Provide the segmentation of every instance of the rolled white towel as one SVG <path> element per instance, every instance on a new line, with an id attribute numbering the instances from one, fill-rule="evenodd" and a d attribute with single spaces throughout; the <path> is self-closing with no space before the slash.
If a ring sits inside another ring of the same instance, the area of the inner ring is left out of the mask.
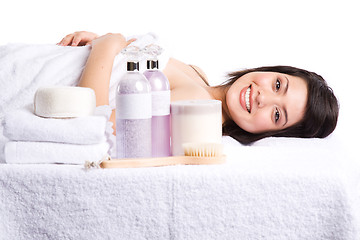
<path id="1" fill-rule="evenodd" d="M 29 142 L 15 141 L 11 141 L 6 143 L 5 148 L 5 157 L 6 163 L 13 164 L 32 164 L 36 163 L 41 164 L 45 163 L 48 164 L 58 163 L 69 164 L 83 164 L 87 161 L 98 161 L 102 159 L 108 153 L 109 145 L 106 141 L 98 144 L 84 145 L 68 144 L 45 142 Z"/>
<path id="2" fill-rule="evenodd" d="M 19 109 L 6 114 L 4 124 L 4 136 L 14 141 L 25 141 L 48 142 L 79 144 L 95 144 L 106 141 L 108 140 L 108 136 L 112 135 L 112 123 L 108 121 L 111 113 L 111 110 L 109 106 L 100 106 L 95 109 L 95 114 L 98 115 L 66 119 L 60 119 L 44 118 L 34 115 L 30 109 L 28 108 Z"/>

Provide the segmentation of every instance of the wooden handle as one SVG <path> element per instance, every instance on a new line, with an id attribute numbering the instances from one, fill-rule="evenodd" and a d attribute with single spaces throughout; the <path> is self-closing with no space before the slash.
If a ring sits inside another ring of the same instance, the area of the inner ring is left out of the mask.
<path id="1" fill-rule="evenodd" d="M 203 165 L 220 164 L 225 163 L 226 159 L 225 155 L 217 157 L 204 157 L 182 156 L 163 157 L 159 158 L 145 158 L 123 159 L 115 159 L 104 161 L 99 165 L 103 168 L 129 168 L 152 167 L 168 166 L 175 165 Z"/>

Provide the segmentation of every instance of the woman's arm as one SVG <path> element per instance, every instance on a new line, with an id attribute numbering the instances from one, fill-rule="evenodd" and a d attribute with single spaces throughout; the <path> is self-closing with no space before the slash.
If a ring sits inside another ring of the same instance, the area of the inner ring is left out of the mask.
<path id="1" fill-rule="evenodd" d="M 80 79 L 79 86 L 84 87 L 92 88 L 95 92 L 96 96 L 96 102 L 97 106 L 102 105 L 108 105 L 109 103 L 108 96 L 109 98 L 109 86 L 113 64 L 114 58 L 122 49 L 128 45 L 124 37 L 120 34 L 107 34 L 94 40 L 93 39 L 92 48 L 86 64 L 84 70 Z"/>
<path id="2" fill-rule="evenodd" d="M 97 38 L 93 34 L 91 38 L 86 34 L 81 34 L 85 39 L 76 36 L 76 33 L 67 35 L 58 45 L 68 45 L 76 39 L 76 43 L 82 42 L 91 41 L 92 48 L 80 80 L 78 86 L 91 88 L 95 91 L 96 99 L 96 104 L 97 106 L 109 104 L 109 86 L 113 64 L 115 56 L 124 48 L 136 39 L 126 40 L 122 34 L 112 34 L 110 33 Z M 115 131 L 115 110 L 111 114 L 110 121 L 114 122 L 113 127 Z M 70 44 L 74 46 L 76 44 Z"/>
<path id="3" fill-rule="evenodd" d="M 79 86 L 92 88 L 95 92 L 96 98 L 96 106 L 105 105 L 109 105 L 109 87 L 112 69 L 115 56 L 124 48 L 130 44 L 134 39 L 127 41 L 122 34 L 107 34 L 92 41 L 92 48 L 84 70 L 80 79 Z M 115 110 L 113 110 L 110 119 L 113 123 L 113 128 L 116 133 L 116 129 Z"/>
<path id="4" fill-rule="evenodd" d="M 96 96 L 96 102 L 97 106 L 102 105 L 109 105 L 109 86 L 113 64 L 115 56 L 124 48 L 130 44 L 133 40 L 126 41 L 123 35 L 119 34 L 113 34 L 109 33 L 96 39 L 92 41 L 92 49 L 89 56 L 84 70 L 80 79 L 79 86 L 92 88 L 95 92 Z"/>

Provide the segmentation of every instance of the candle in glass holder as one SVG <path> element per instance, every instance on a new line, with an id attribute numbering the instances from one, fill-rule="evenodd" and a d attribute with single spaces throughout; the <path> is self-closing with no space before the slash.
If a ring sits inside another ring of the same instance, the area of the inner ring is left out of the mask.
<path id="1" fill-rule="evenodd" d="M 185 100 L 183 101 L 178 101 L 171 103 L 171 147 L 173 156 L 184 155 L 183 143 L 221 143 L 222 139 L 222 112 L 221 101 L 217 100 Z"/>

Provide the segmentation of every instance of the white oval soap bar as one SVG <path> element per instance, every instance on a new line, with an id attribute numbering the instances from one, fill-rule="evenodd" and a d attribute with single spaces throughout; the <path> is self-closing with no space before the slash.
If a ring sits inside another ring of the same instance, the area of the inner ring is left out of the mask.
<path id="1" fill-rule="evenodd" d="M 67 118 L 85 116 L 92 115 L 96 106 L 96 100 L 95 93 L 92 89 L 88 88 L 80 87 L 45 87 L 43 88 L 39 88 L 35 94 L 34 99 L 34 113 L 39 116 L 43 117 L 54 118 Z"/>

